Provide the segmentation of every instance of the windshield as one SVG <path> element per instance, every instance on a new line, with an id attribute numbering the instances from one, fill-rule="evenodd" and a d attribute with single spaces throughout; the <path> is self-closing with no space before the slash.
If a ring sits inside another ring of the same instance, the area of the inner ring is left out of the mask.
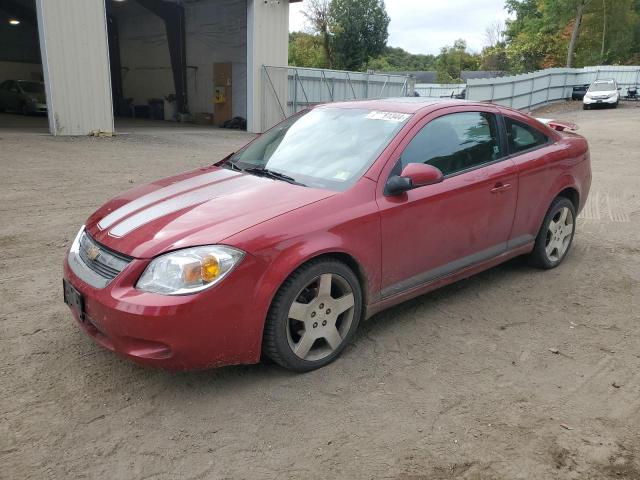
<path id="1" fill-rule="evenodd" d="M 589 87 L 589 91 L 592 92 L 597 92 L 612 91 L 616 90 L 615 84 L 612 82 L 603 82 L 599 83 L 594 83 Z"/>
<path id="2" fill-rule="evenodd" d="M 44 83 L 25 81 L 20 81 L 18 82 L 22 90 L 27 93 L 44 93 Z"/>
<path id="3" fill-rule="evenodd" d="M 292 117 L 260 137 L 233 156 L 229 161 L 242 169 L 260 168 L 286 175 L 298 183 L 312 187 L 343 191 L 353 185 L 371 165 L 411 116 L 407 114 L 355 109 L 324 107 L 312 110 L 304 114 Z"/>
<path id="4" fill-rule="evenodd" d="M 20 84 L 20 88 L 27 93 L 44 93 L 44 83 L 34 82 L 30 82 L 20 81 L 22 82 L 17 82 Z"/>

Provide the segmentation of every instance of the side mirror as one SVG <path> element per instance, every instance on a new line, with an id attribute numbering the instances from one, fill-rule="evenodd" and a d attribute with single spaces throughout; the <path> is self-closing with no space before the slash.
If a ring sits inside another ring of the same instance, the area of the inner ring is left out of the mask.
<path id="1" fill-rule="evenodd" d="M 442 182 L 444 177 L 442 172 L 437 168 L 431 165 L 416 163 L 411 163 L 404 168 L 400 176 L 395 175 L 388 179 L 385 189 L 385 194 L 392 196 L 398 195 L 412 189 L 434 184 Z"/>

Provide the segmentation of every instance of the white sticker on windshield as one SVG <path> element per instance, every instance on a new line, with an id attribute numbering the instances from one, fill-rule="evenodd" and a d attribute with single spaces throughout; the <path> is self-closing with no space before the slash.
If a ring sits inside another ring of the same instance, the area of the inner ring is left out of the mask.
<path id="1" fill-rule="evenodd" d="M 408 114 L 393 112 L 371 111 L 366 117 L 367 119 L 378 120 L 382 120 L 392 122 L 401 123 L 407 120 L 411 116 Z"/>

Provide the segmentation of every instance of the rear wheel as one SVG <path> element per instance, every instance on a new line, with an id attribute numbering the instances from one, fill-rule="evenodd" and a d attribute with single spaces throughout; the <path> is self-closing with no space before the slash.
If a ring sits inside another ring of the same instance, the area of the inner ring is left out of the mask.
<path id="1" fill-rule="evenodd" d="M 329 364 L 339 356 L 356 330 L 362 314 L 362 294 L 359 282 L 352 270 L 341 262 L 334 260 L 317 260 L 297 269 L 284 283 L 274 298 L 266 320 L 263 342 L 263 352 L 270 358 L 285 368 L 301 372 L 310 371 Z"/>
<path id="2" fill-rule="evenodd" d="M 573 203 L 568 199 L 564 197 L 557 197 L 552 204 L 546 215 L 541 228 L 536 238 L 534 249 L 530 256 L 530 263 L 539 268 L 548 269 L 555 268 L 563 261 L 571 247 L 575 231 L 575 224 L 576 212 Z"/>

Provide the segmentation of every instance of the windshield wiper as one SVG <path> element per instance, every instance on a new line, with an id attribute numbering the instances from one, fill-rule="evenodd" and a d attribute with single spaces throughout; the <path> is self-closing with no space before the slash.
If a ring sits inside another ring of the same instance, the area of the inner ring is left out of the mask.
<path id="1" fill-rule="evenodd" d="M 257 167 L 253 167 L 244 169 L 245 172 L 274 179 L 279 180 L 285 181 L 292 184 L 302 186 L 307 186 L 295 180 L 294 178 L 282 173 L 271 170 L 265 168 Z"/>
<path id="2" fill-rule="evenodd" d="M 230 160 L 225 160 L 225 161 L 220 164 L 220 165 L 224 167 L 228 167 L 232 170 L 239 171 L 243 171 L 243 169 L 241 168 L 236 164 Z"/>

